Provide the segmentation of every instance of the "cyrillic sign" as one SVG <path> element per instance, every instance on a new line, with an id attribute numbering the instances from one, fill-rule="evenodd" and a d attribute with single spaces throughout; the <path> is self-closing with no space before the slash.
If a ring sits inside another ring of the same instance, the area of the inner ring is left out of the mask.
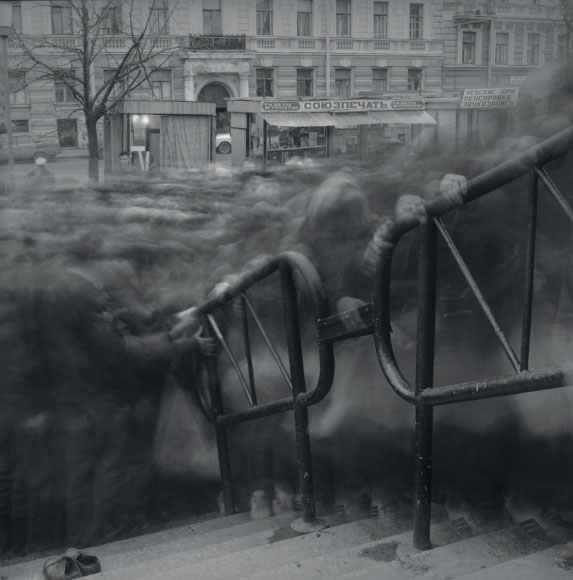
<path id="1" fill-rule="evenodd" d="M 351 99 L 329 100 L 301 101 L 262 101 L 261 106 L 262 112 L 329 112 L 354 111 L 359 112 L 389 110 L 422 110 L 426 107 L 424 99 L 416 98 L 410 99 Z"/>
<path id="2" fill-rule="evenodd" d="M 518 87 L 513 87 L 509 88 L 466 89 L 463 92 L 460 103 L 460 108 L 464 109 L 473 108 L 504 108 L 516 106 L 517 104 L 519 89 Z"/>

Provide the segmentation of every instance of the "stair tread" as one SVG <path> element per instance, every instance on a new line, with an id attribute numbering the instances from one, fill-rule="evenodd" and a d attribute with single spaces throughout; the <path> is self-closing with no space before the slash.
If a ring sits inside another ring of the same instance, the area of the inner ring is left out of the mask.
<path id="1" fill-rule="evenodd" d="M 268 577 L 269 570 L 273 570 L 273 579 L 277 570 L 288 569 L 289 565 L 303 562 L 320 556 L 333 555 L 346 548 L 360 546 L 405 532 L 404 527 L 399 530 L 378 518 L 369 518 L 332 527 L 320 532 L 297 536 L 273 544 L 270 538 L 248 549 L 238 552 L 228 553 L 222 552 L 219 556 L 207 560 L 193 561 L 185 556 L 166 562 L 163 571 L 157 566 L 147 570 L 124 569 L 106 573 L 106 580 L 137 578 L 143 580 L 150 577 L 168 579 L 199 577 L 203 580 L 220 580 L 227 578 L 235 580 L 252 578 L 258 575 L 262 578 Z"/>
<path id="2" fill-rule="evenodd" d="M 400 563 L 405 572 L 409 572 L 417 578 L 454 578 L 482 568 L 494 566 L 506 561 L 522 557 L 547 547 L 547 545 L 526 536 L 515 525 L 497 531 L 462 539 L 457 542 L 436 547 L 430 550 L 416 553 L 410 552 L 404 547 L 412 545 L 410 538 L 400 551 Z"/>
<path id="3" fill-rule="evenodd" d="M 573 570 L 573 544 L 547 547 L 547 545 L 527 537 L 515 525 L 501 530 L 460 540 L 456 542 L 435 547 L 430 550 L 421 552 L 411 551 L 412 538 L 410 533 L 398 549 L 398 558 L 384 568 L 384 577 L 405 579 L 428 580 L 461 579 L 466 580 L 520 580 L 538 578 L 549 580 L 565 578 L 564 569 L 558 568 L 557 564 L 566 560 L 567 554 L 571 554 L 570 563 Z M 343 576 L 335 576 L 330 580 L 370 579 L 377 566 L 368 566 Z M 527 562 L 535 563 L 535 567 L 529 567 Z M 551 567 L 552 574 L 547 574 Z M 567 578 L 572 578 L 569 571 Z"/>
<path id="4" fill-rule="evenodd" d="M 550 547 L 517 559 L 511 560 L 489 568 L 461 576 L 459 580 L 523 580 L 529 578 L 543 578 L 543 580 L 570 580 L 573 572 L 573 542 Z"/>
<path id="5" fill-rule="evenodd" d="M 191 522 L 164 530 L 132 538 L 83 549 L 88 553 L 98 556 L 102 562 L 104 570 L 121 568 L 137 562 L 139 566 L 183 552 L 187 554 L 195 553 L 195 557 L 211 557 L 221 544 L 225 544 L 227 550 L 235 549 L 240 550 L 256 541 L 260 541 L 272 535 L 276 529 L 288 524 L 297 516 L 293 513 L 285 514 L 279 516 L 257 520 L 251 520 L 248 512 L 196 522 Z M 41 570 L 46 557 L 2 567 L 2 574 L 10 578 L 26 580 L 41 578 Z"/>

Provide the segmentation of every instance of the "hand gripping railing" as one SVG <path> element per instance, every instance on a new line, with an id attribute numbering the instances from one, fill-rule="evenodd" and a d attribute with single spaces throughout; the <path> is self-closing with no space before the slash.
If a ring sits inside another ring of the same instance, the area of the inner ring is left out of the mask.
<path id="1" fill-rule="evenodd" d="M 451 195 L 440 195 L 425 205 L 425 215 L 411 215 L 397 220 L 379 232 L 382 241 L 375 271 L 373 308 L 373 327 L 376 350 L 381 367 L 389 383 L 396 393 L 416 407 L 415 424 L 416 456 L 414 518 L 414 546 L 419 549 L 430 549 L 430 518 L 433 406 L 566 386 L 566 374 L 573 371 L 573 364 L 528 371 L 533 287 L 533 272 L 538 188 L 540 179 L 573 223 L 573 211 L 542 167 L 567 153 L 573 145 L 573 126 L 469 181 L 465 193 L 460 190 Z M 440 219 L 447 212 L 488 193 L 522 176 L 530 172 L 528 230 L 524 282 L 525 297 L 522 322 L 521 361 L 516 357 L 470 272 L 459 254 Z M 437 232 L 442 235 L 495 332 L 515 370 L 515 375 L 492 378 L 433 388 L 436 294 Z M 405 233 L 420 226 L 418 272 L 418 317 L 415 385 L 410 385 L 399 369 L 392 349 L 389 307 L 390 303 L 391 268 L 395 247 Z"/>
<path id="2" fill-rule="evenodd" d="M 234 508 L 226 427 L 234 424 L 284 412 L 294 409 L 295 439 L 303 524 L 308 525 L 316 522 L 308 422 L 308 406 L 318 403 L 327 395 L 332 384 L 334 371 L 334 360 L 332 343 L 318 343 L 319 374 L 316 386 L 312 391 L 306 392 L 295 276 L 307 287 L 316 320 L 328 316 L 328 305 L 322 284 L 316 269 L 306 257 L 296 252 L 285 252 L 262 262 L 254 271 L 247 272 L 225 288 L 223 293 L 198 307 L 198 313 L 206 317 L 212 332 L 226 352 L 236 372 L 250 406 L 248 410 L 224 413 L 221 392 L 216 370 L 216 361 L 211 359 L 207 363 L 211 404 L 211 418 L 215 427 L 222 483 L 225 512 L 231 514 Z M 245 379 L 212 314 L 236 298 L 241 299 L 250 311 L 278 366 L 292 392 L 290 396 L 262 405 L 257 403 L 248 327 L 245 316 L 243 320 L 243 326 L 249 381 Z M 278 271 L 280 273 L 289 361 L 290 376 L 269 339 L 244 293 L 253 286 Z"/>

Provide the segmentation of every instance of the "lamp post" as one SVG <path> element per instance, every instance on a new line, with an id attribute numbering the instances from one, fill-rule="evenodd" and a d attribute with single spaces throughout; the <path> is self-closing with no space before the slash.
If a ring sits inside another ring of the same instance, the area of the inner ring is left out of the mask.
<path id="1" fill-rule="evenodd" d="M 14 175 L 14 163 L 11 112 L 9 79 L 8 68 L 7 45 L 8 38 L 12 33 L 11 21 L 12 17 L 12 4 L 9 2 L 0 2 L 0 61 L 1 76 L 4 98 L 4 120 L 6 128 L 7 138 L 9 173 L 6 192 L 13 191 L 15 182 Z"/>

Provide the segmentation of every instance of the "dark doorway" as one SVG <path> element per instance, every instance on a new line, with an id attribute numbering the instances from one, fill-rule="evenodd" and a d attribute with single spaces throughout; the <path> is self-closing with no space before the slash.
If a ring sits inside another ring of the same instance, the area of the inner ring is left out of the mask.
<path id="1" fill-rule="evenodd" d="M 231 96 L 227 88 L 221 84 L 217 83 L 210 83 L 201 90 L 198 96 L 198 101 L 203 102 L 215 103 L 217 116 L 216 123 L 216 130 L 217 134 L 226 133 L 230 133 L 230 115 L 227 111 L 227 99 L 231 97 Z"/>
<path id="2" fill-rule="evenodd" d="M 76 148 L 78 147 L 78 142 L 77 119 L 57 119 L 57 128 L 59 143 L 61 147 Z"/>

